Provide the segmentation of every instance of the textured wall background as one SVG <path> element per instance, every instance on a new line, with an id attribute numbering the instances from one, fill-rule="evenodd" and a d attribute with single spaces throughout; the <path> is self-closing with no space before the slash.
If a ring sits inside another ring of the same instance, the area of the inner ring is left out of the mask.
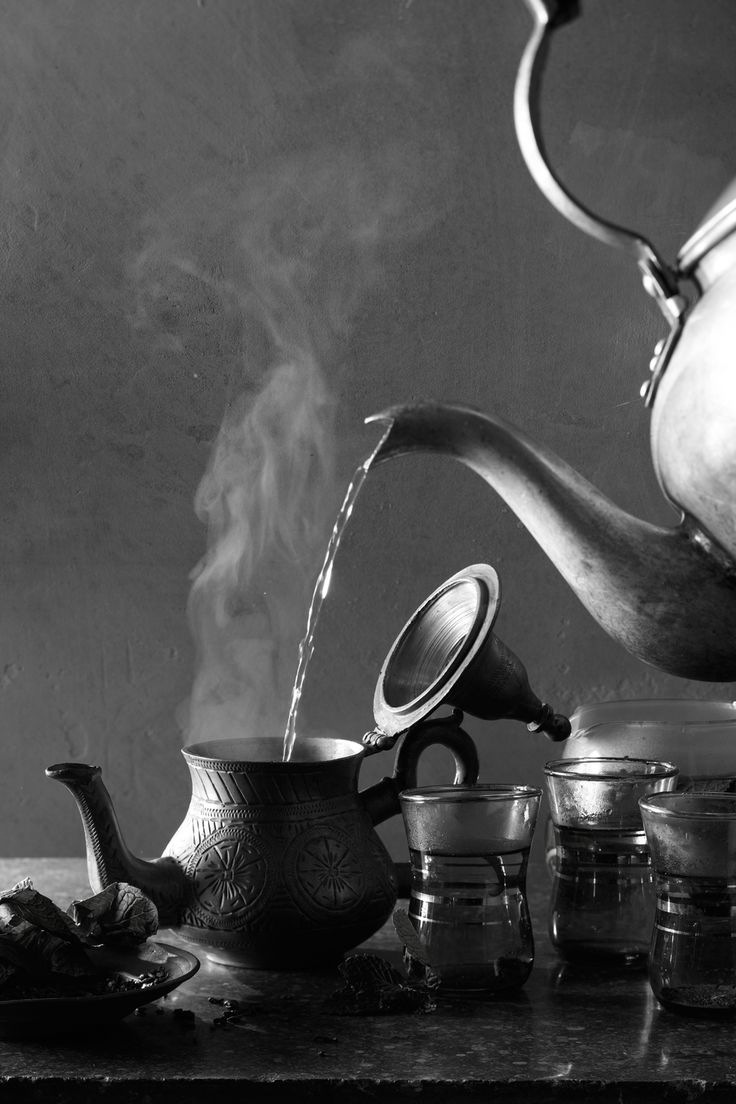
<path id="1" fill-rule="evenodd" d="M 131 847 L 158 854 L 185 812 L 188 784 L 180 749 L 196 661 L 186 610 L 191 572 L 204 553 L 207 533 L 192 504 L 225 410 L 258 395 L 272 360 L 274 317 L 300 318 L 328 427 L 336 478 L 316 495 L 325 524 L 357 464 L 377 442 L 362 418 L 395 402 L 425 398 L 464 402 L 503 415 L 557 450 L 620 504 L 656 522 L 671 519 L 650 468 L 647 415 L 637 393 L 661 325 L 631 262 L 579 234 L 548 207 L 523 168 L 512 129 L 512 82 L 531 25 L 521 0 L 161 0 L 10 0 L 0 8 L 0 391 L 0 714 L 7 752 L 0 809 L 0 846 L 4 855 L 81 853 L 81 829 L 70 797 L 42 776 L 45 765 L 70 758 L 100 763 Z M 475 560 L 494 563 L 505 587 L 497 633 L 524 659 L 537 692 L 563 710 L 595 698 L 731 695 L 732 689 L 672 680 L 627 656 L 592 622 L 512 515 L 470 472 L 439 458 L 406 458 L 371 474 L 344 539 L 305 692 L 304 714 L 314 728 L 358 738 L 370 725 L 373 688 L 382 659 L 409 612 L 445 577 Z M 597 0 L 553 42 L 543 117 L 551 160 L 573 191 L 601 214 L 639 229 L 670 259 L 735 172 L 736 28 L 731 0 Z M 480 744 L 485 780 L 537 781 L 550 746 L 518 725 L 469 723 Z M 297 304 L 267 269 L 273 240 L 288 282 L 296 271 Z M 277 666 L 282 692 L 296 660 L 293 623 Z M 303 625 L 304 580 L 286 587 L 297 627 Z M 389 770 L 386 755 L 364 770 L 366 783 Z M 382 830 L 396 852 L 402 848 L 397 821 Z M 435 762 L 426 779 L 441 777 L 445 762 Z"/>

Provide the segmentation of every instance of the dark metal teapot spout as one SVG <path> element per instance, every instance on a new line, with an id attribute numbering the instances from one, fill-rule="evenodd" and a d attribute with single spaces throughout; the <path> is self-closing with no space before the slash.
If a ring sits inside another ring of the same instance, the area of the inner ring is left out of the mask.
<path id="1" fill-rule="evenodd" d="M 80 763 L 62 763 L 47 767 L 45 775 L 64 784 L 75 798 L 83 823 L 87 853 L 88 874 L 91 887 L 96 893 L 115 881 L 130 883 L 141 889 L 156 905 L 161 926 L 177 924 L 181 913 L 185 882 L 184 871 L 175 859 L 166 857 L 148 861 L 136 857 L 128 849 L 122 837 L 109 793 L 102 779 L 99 767 Z"/>

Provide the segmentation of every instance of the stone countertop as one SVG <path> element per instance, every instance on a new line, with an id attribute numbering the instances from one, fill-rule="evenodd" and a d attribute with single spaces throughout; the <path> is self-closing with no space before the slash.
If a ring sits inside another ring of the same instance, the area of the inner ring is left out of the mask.
<path id="1" fill-rule="evenodd" d="M 205 1101 L 208 1093 L 235 1091 L 250 1104 L 290 1100 L 326 1104 L 355 1100 L 455 1102 L 476 1101 L 575 1101 L 618 1102 L 733 1101 L 736 1097 L 735 1020 L 702 1020 L 668 1013 L 656 1003 L 643 972 L 580 971 L 560 962 L 543 934 L 547 888 L 543 871 L 530 875 L 530 901 L 537 928 L 536 962 L 530 979 L 520 992 L 487 1000 L 442 1000 L 434 1014 L 343 1017 L 326 1013 L 322 1002 L 339 987 L 338 973 L 280 973 L 234 969 L 203 961 L 199 973 L 167 997 L 103 1030 L 56 1038 L 0 1039 L 0 1102 L 103 1101 L 107 1104 Z M 0 861 L 0 887 L 30 875 L 36 888 L 62 905 L 89 892 L 83 859 L 4 859 Z M 252 1000 L 257 1008 L 237 1026 L 217 1025 L 223 1010 L 209 998 Z M 399 948 L 390 924 L 364 946 L 399 964 Z M 176 931 L 164 930 L 159 938 L 176 944 Z"/>

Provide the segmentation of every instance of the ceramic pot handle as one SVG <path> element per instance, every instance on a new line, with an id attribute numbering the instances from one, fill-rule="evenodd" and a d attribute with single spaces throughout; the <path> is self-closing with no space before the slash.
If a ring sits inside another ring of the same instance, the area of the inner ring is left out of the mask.
<path id="1" fill-rule="evenodd" d="M 444 746 L 452 753 L 455 764 L 454 785 L 475 784 L 479 773 L 479 760 L 475 743 L 465 730 L 460 727 L 463 716 L 461 710 L 454 710 L 450 717 L 423 721 L 412 727 L 401 738 L 395 759 L 393 776 L 385 778 L 359 795 L 361 802 L 375 825 L 400 812 L 399 792 L 417 786 L 417 770 L 420 757 L 427 748 L 434 745 Z"/>

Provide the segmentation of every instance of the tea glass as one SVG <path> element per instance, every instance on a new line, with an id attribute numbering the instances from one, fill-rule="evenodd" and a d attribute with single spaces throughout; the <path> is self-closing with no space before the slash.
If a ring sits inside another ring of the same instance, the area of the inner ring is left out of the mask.
<path id="1" fill-rule="evenodd" d="M 640 808 L 652 856 L 656 891 L 656 912 L 649 959 L 649 979 L 656 998 L 668 1009 L 698 1014 L 733 1013 L 736 1009 L 736 794 L 702 792 L 660 793 L 641 800 Z"/>
<path id="2" fill-rule="evenodd" d="M 736 739 L 736 705 L 733 701 L 682 699 L 640 699 L 584 703 L 570 717 L 572 733 L 560 751 L 560 758 L 624 757 L 675 762 L 679 768 L 678 787 L 684 789 L 728 791 L 736 778 L 734 750 Z"/>
<path id="3" fill-rule="evenodd" d="M 581 962 L 597 961 L 623 965 L 644 965 L 649 950 L 655 902 L 650 854 L 639 808 L 639 799 L 651 793 L 675 788 L 679 769 L 671 763 L 640 759 L 617 758 L 561 759 L 545 765 L 545 782 L 550 805 L 555 844 L 551 863 L 553 882 L 548 921 L 551 942 L 567 960 Z"/>
<path id="4" fill-rule="evenodd" d="M 470 786 L 432 787 L 403 791 L 400 798 L 412 863 L 409 917 L 424 948 L 441 990 L 492 994 L 522 986 L 530 974 L 534 958 L 533 935 L 526 894 L 526 869 L 542 792 L 538 787 L 498 784 L 482 784 Z"/>

